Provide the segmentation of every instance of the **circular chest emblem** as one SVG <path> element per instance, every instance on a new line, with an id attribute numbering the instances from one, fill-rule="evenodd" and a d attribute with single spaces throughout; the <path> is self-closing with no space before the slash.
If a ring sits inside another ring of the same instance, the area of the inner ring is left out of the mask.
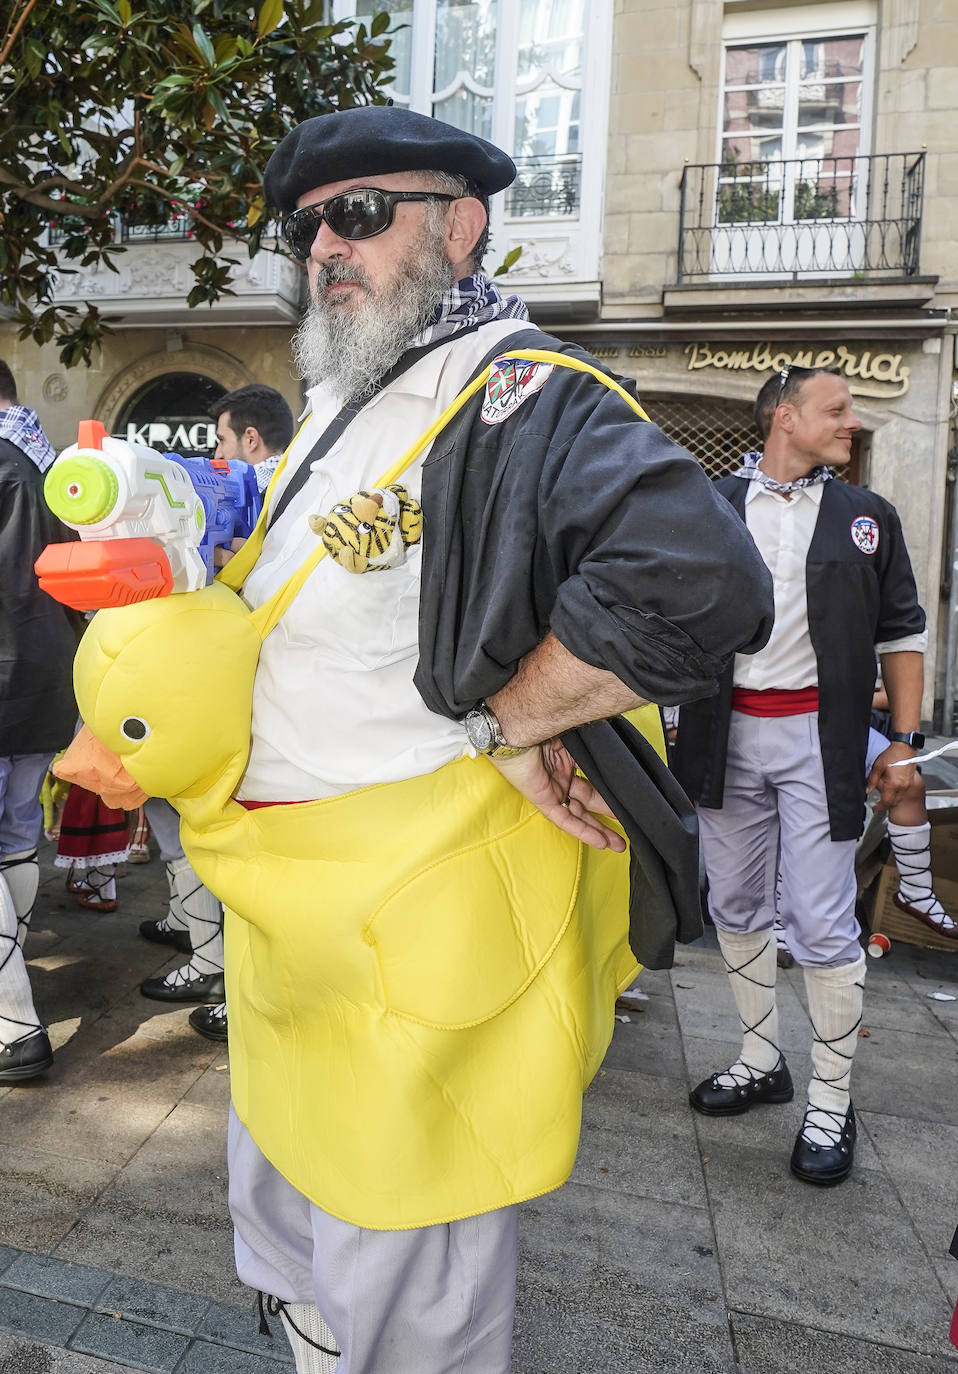
<path id="1" fill-rule="evenodd" d="M 855 519 L 851 525 L 851 536 L 854 543 L 861 552 L 870 555 L 876 553 L 879 542 L 879 528 L 875 520 L 866 516 L 862 516 Z"/>

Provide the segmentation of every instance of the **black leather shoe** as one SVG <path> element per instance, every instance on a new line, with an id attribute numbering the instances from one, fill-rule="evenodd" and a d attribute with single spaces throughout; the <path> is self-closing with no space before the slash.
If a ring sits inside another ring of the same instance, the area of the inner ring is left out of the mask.
<path id="1" fill-rule="evenodd" d="M 157 1000 L 180 1003 L 193 1002 L 210 1004 L 222 1002 L 225 998 L 225 987 L 223 973 L 218 973 L 188 978 L 178 978 L 174 983 L 159 977 L 146 980 L 139 987 L 143 996 Z"/>
<path id="2" fill-rule="evenodd" d="M 148 940 L 153 942 L 167 944 L 188 955 L 192 953 L 192 946 L 189 934 L 186 930 L 168 928 L 164 926 L 163 922 L 156 920 L 143 920 L 139 926 L 139 933 Z"/>
<path id="3" fill-rule="evenodd" d="M 19 1081 L 29 1079 L 47 1070 L 53 1064 L 53 1052 L 47 1032 L 41 1028 L 9 1044 L 0 1044 L 0 1082 Z"/>
<path id="4" fill-rule="evenodd" d="M 791 969 L 794 965 L 795 961 L 791 951 L 782 946 L 777 946 L 776 959 L 777 967 L 784 970 Z"/>
<path id="5" fill-rule="evenodd" d="M 224 1042 L 228 1041 L 227 1010 L 225 1002 L 214 1006 L 205 1006 L 199 1007 L 192 1011 L 188 1019 L 191 1027 L 201 1035 L 210 1040 Z"/>
<path id="6" fill-rule="evenodd" d="M 721 1086 L 718 1080 L 730 1071 L 713 1075 L 699 1084 L 689 1095 L 690 1105 L 704 1115 L 723 1116 L 744 1113 L 757 1103 L 775 1104 L 790 1102 L 794 1094 L 793 1085 L 785 1059 L 781 1056 L 774 1070 L 766 1074 L 745 1079 L 736 1076 L 735 1086 Z"/>
<path id="7" fill-rule="evenodd" d="M 842 1182 L 852 1171 L 857 1130 L 853 1106 L 849 1105 L 848 1113 L 844 1118 L 839 1114 L 816 1110 L 816 1125 L 825 1116 L 831 1124 L 819 1127 L 836 1142 L 830 1146 L 808 1143 L 803 1134 L 811 1108 L 807 1109 L 805 1121 L 796 1139 L 790 1162 L 791 1172 L 803 1181 L 820 1186 L 831 1186 Z"/>

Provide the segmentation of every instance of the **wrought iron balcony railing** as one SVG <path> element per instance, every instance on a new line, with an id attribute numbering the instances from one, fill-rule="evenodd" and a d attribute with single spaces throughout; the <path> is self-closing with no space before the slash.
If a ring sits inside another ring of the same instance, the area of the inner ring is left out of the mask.
<path id="1" fill-rule="evenodd" d="M 506 212 L 507 218 L 573 216 L 578 215 L 580 200 L 581 154 L 561 154 L 563 155 L 516 157 L 517 177 L 507 192 Z"/>
<path id="2" fill-rule="evenodd" d="M 682 174 L 678 262 L 678 282 L 717 277 L 859 275 L 913 276 L 918 275 L 925 154 L 915 153 L 826 157 L 747 162 L 731 159 L 719 164 L 686 165 Z"/>
<path id="3" fill-rule="evenodd" d="M 144 225 L 117 213 L 112 215 L 114 240 L 122 243 L 147 242 L 180 242 L 189 240 L 193 235 L 190 216 L 171 211 L 169 218 L 163 223 L 156 225 Z M 49 230 L 49 244 L 55 247 L 61 245 L 71 234 L 84 232 L 84 221 L 77 219 L 69 219 L 64 221 L 51 223 Z"/>

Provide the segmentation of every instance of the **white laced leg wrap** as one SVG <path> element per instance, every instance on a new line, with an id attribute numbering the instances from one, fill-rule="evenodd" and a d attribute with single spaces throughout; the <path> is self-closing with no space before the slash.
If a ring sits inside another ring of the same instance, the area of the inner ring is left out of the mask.
<path id="1" fill-rule="evenodd" d="M 32 849 L 6 855 L 0 861 L 0 871 L 5 879 L 17 917 L 17 941 L 22 950 L 29 927 L 39 885 L 39 864 L 36 850 Z"/>
<path id="2" fill-rule="evenodd" d="M 86 868 L 82 874 L 82 880 L 100 900 L 104 902 L 116 900 L 117 893 L 115 875 L 115 864 L 107 864 L 102 866 Z"/>
<path id="3" fill-rule="evenodd" d="M 862 1019 L 863 995 L 866 961 L 864 954 L 852 963 L 835 967 L 805 966 L 803 972 L 813 1033 L 812 1056 L 812 1073 L 808 1093 L 808 1106 L 802 1135 L 811 1143 L 826 1146 L 836 1145 L 850 1105 L 849 1082 Z"/>
<path id="4" fill-rule="evenodd" d="M 778 1041 L 778 1016 L 775 991 L 777 968 L 776 938 L 772 927 L 751 933 L 732 932 L 717 929 L 718 939 L 743 1032 L 743 1042 L 739 1060 L 724 1074 L 718 1075 L 719 1086 L 734 1086 L 753 1077 L 760 1077 L 775 1069 L 781 1056 Z"/>
<path id="5" fill-rule="evenodd" d="M 296 1303 L 284 1303 L 281 1308 L 281 1318 L 294 1355 L 296 1374 L 333 1374 L 341 1357 L 333 1334 L 316 1307 L 312 1304 Z"/>
<path id="6" fill-rule="evenodd" d="M 902 900 L 922 911 L 946 931 L 954 928 L 954 922 L 944 910 L 933 889 L 931 876 L 930 849 L 931 826 L 928 822 L 918 826 L 902 826 L 888 821 L 887 830 L 900 876 L 899 895 Z"/>
<path id="7" fill-rule="evenodd" d="M 187 965 L 175 972 L 182 978 L 194 978 L 223 972 L 224 962 L 222 924 L 222 908 L 219 901 L 201 882 L 186 857 L 172 861 L 167 867 L 174 872 L 176 901 L 188 927 L 193 952 Z"/>
<path id="8" fill-rule="evenodd" d="M 186 931 L 190 928 L 177 891 L 177 874 L 176 865 L 189 862 L 182 858 L 178 860 L 167 861 L 165 867 L 169 890 L 169 901 L 167 915 L 159 923 L 160 927 L 165 929 Z"/>
<path id="9" fill-rule="evenodd" d="M 42 1028 L 34 1003 L 28 974 L 22 951 L 22 941 L 25 936 L 37 887 L 36 851 L 28 851 L 24 854 L 5 856 L 0 867 L 0 1043 L 11 1044 Z M 21 867 L 28 871 L 11 882 L 8 877 Z"/>

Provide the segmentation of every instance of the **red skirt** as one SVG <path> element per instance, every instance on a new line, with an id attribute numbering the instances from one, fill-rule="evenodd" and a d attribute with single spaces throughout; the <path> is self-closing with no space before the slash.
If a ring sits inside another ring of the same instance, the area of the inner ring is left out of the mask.
<path id="1" fill-rule="evenodd" d="M 99 796 L 73 783 L 70 789 L 63 812 L 55 862 L 58 867 L 92 868 L 125 861 L 129 847 L 129 824 L 125 810 L 108 807 Z"/>

